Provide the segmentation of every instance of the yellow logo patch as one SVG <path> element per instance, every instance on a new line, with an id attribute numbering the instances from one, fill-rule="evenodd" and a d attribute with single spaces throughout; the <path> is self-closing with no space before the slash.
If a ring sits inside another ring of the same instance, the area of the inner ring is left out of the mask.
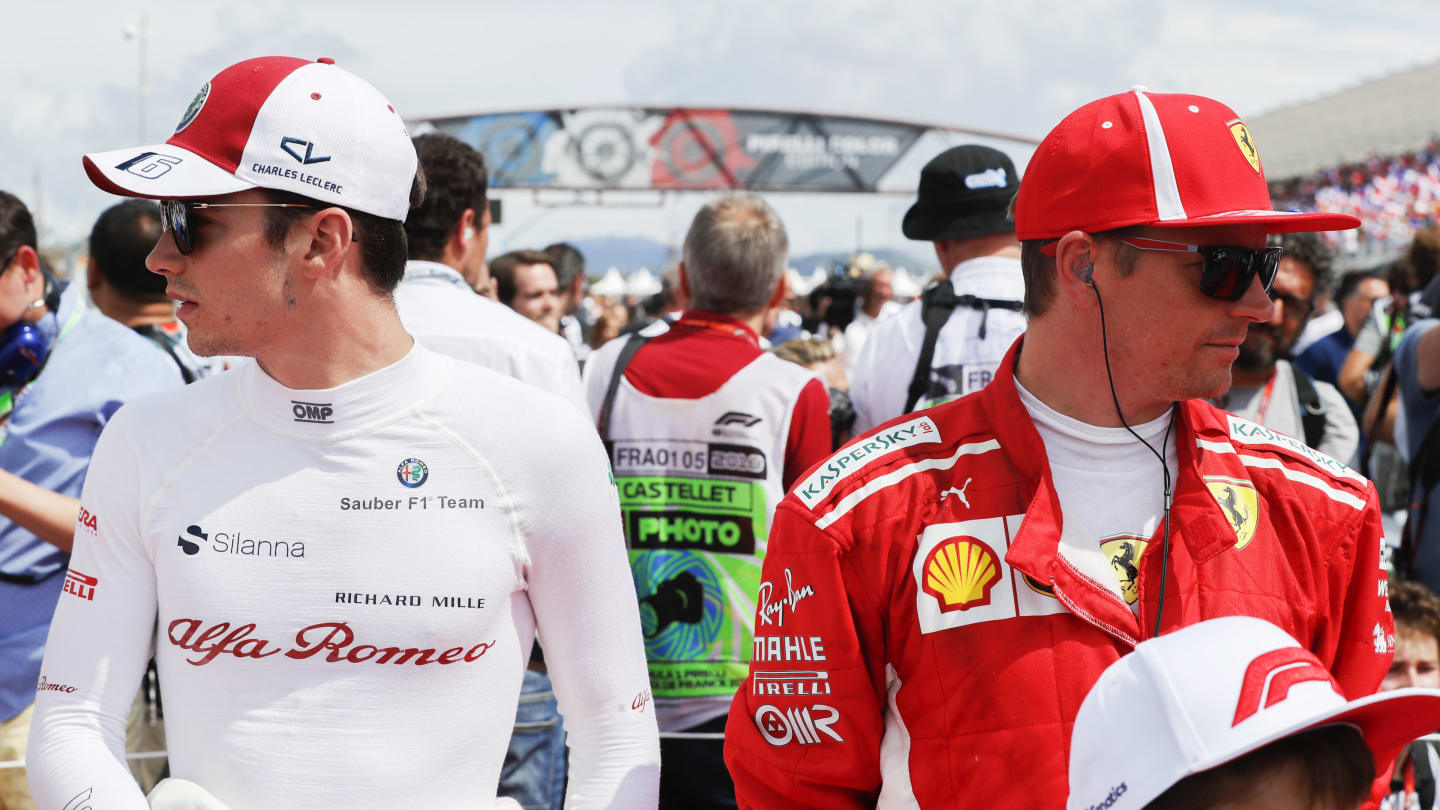
<path id="1" fill-rule="evenodd" d="M 1237 119 L 1228 124 L 1229 130 L 1242 153 L 1253 168 L 1257 173 L 1261 173 L 1261 165 L 1257 149 L 1252 136 L 1244 123 Z"/>
<path id="2" fill-rule="evenodd" d="M 994 551 L 978 538 L 960 536 L 941 543 L 931 551 L 924 563 L 923 591 L 938 600 L 942 612 L 967 609 L 971 607 L 989 604 L 991 589 L 1000 578 L 999 561 Z"/>
<path id="3" fill-rule="evenodd" d="M 1242 549 L 1253 539 L 1258 519 L 1258 496 L 1252 484 L 1247 481 L 1221 476 L 1205 476 L 1206 484 L 1236 535 L 1235 549 Z"/>
<path id="4" fill-rule="evenodd" d="M 1139 562 L 1148 544 L 1148 539 L 1129 534 L 1122 534 L 1100 540 L 1101 549 L 1110 563 L 1120 584 L 1123 597 L 1127 604 L 1134 604 L 1138 597 L 1138 582 Z"/>

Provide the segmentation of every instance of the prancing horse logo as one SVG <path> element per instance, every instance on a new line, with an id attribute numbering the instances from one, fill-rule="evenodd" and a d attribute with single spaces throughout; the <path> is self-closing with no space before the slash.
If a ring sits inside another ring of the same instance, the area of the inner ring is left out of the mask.
<path id="1" fill-rule="evenodd" d="M 1260 519 L 1259 501 L 1254 485 L 1245 479 L 1220 475 L 1206 475 L 1205 479 L 1206 485 L 1229 526 L 1236 536 L 1235 549 L 1243 549 L 1254 537 Z"/>
<path id="2" fill-rule="evenodd" d="M 1229 514 L 1231 524 L 1237 531 L 1244 527 L 1250 518 L 1248 510 L 1244 510 L 1237 502 L 1238 497 L 1233 487 L 1226 487 L 1222 490 L 1226 495 L 1222 498 L 1217 498 L 1217 501 Z"/>
<path id="3" fill-rule="evenodd" d="M 943 505 L 945 498 L 952 494 L 956 495 L 964 504 L 967 509 L 971 506 L 966 496 L 965 491 L 968 487 L 973 479 L 968 477 L 961 488 L 957 488 L 951 487 L 941 493 L 940 501 Z"/>

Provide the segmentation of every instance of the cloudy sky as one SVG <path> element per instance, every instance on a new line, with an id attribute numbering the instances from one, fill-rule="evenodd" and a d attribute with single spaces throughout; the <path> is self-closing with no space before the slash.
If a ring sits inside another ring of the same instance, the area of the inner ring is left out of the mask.
<path id="1" fill-rule="evenodd" d="M 0 187 L 15 192 L 39 212 L 49 241 L 79 239 L 111 199 L 89 185 L 80 167 L 80 153 L 164 140 L 203 81 L 231 62 L 257 55 L 327 56 L 378 86 L 408 119 L 488 111 L 614 103 L 792 108 L 918 120 L 1040 137 L 1067 112 L 1085 102 L 1141 83 L 1156 91 L 1182 91 L 1214 96 L 1248 117 L 1440 58 L 1440 4 L 1431 0 L 1283 3 L 1158 0 L 909 0 L 879 3 L 856 0 L 607 0 L 521 0 L 509 2 L 254 0 L 241 4 L 161 0 L 57 1 L 10 6 L 0 99 L 7 113 L 0 122 Z M 616 210 L 536 208 L 529 193 L 507 196 L 507 224 L 494 235 L 497 250 L 602 234 L 678 241 L 702 196 L 673 195 L 661 204 Z M 808 196 L 772 199 L 789 225 L 795 253 L 852 247 L 859 231 L 865 247 L 903 246 L 897 225 L 908 199 Z M 149 85 L 142 133 L 137 113 L 139 41 L 125 36 L 144 17 Z"/>

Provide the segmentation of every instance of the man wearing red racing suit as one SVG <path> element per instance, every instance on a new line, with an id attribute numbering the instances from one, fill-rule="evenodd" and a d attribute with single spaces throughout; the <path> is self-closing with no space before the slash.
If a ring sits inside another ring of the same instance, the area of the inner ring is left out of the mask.
<path id="1" fill-rule="evenodd" d="M 1251 614 L 1294 635 L 1328 667 L 1350 699 L 1375 691 L 1394 651 L 1374 487 L 1359 475 L 1295 440 L 1215 409 L 1196 397 L 1229 387 L 1228 367 L 1248 323 L 1268 319 L 1275 260 L 1263 248 L 1266 232 L 1354 227 L 1348 216 L 1273 212 L 1245 125 L 1225 106 L 1199 96 L 1152 96 L 1138 90 L 1092 103 L 1068 117 L 1039 147 L 1021 184 L 1015 223 L 1024 246 L 1029 332 L 1014 344 L 988 388 L 952 403 L 895 420 L 856 440 L 801 478 L 777 510 L 758 598 L 751 672 L 732 704 L 725 751 L 741 807 L 1059 808 L 1065 806 L 1069 737 L 1078 706 L 1102 670 L 1147 637 L 1218 616 Z M 1126 510 L 1140 515 L 1124 543 L 1093 529 Z M 1133 472 L 1104 478 L 1104 460 L 1143 444 Z M 1116 756 L 1145 743 L 1116 728 Z M 1088 462 L 1100 484 L 1084 480 Z"/>

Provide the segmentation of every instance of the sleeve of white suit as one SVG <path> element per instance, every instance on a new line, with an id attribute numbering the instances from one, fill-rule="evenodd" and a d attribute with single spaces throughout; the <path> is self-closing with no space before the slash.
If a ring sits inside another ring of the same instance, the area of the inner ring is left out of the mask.
<path id="1" fill-rule="evenodd" d="M 555 440 L 538 445 L 533 462 L 514 474 L 530 478 L 511 492 L 536 493 L 534 501 L 518 504 L 520 531 L 525 547 L 528 594 L 570 745 L 566 808 L 654 808 L 658 802 L 659 744 L 641 631 L 638 606 L 622 532 L 618 497 L 601 442 L 587 419 L 557 412 L 546 420 L 555 426 Z"/>
<path id="2" fill-rule="evenodd" d="M 142 491 L 138 457 L 123 407 L 99 438 L 87 475 L 69 570 L 50 629 L 28 745 L 27 769 L 35 806 L 41 810 L 88 807 L 110 810 L 145 810 L 147 803 L 124 761 L 126 719 L 151 652 L 156 612 L 154 567 L 141 539 L 140 523 Z"/>

